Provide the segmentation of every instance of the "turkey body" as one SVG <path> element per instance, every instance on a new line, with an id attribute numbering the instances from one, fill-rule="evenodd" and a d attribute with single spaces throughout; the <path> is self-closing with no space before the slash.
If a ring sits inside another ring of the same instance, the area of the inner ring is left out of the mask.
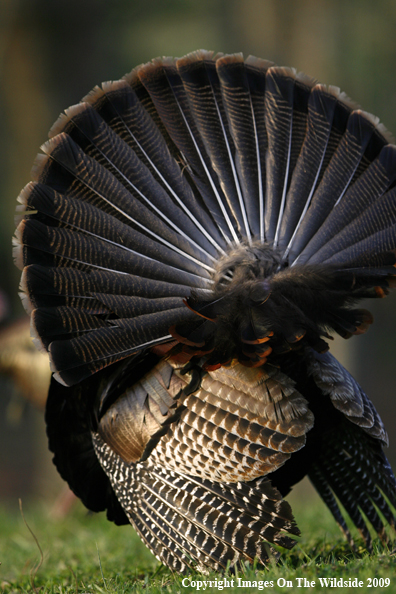
<path id="1" fill-rule="evenodd" d="M 49 443 L 58 471 L 90 510 L 107 510 L 108 518 L 118 524 L 131 522 L 147 546 L 162 562 L 182 573 L 192 566 L 204 571 L 255 559 L 264 564 L 277 553 L 271 544 L 292 548 L 299 532 L 285 496 L 307 474 L 350 542 L 345 510 L 370 548 L 370 527 L 385 541 L 387 524 L 395 529 L 396 481 L 382 448 L 388 443 L 384 427 L 367 395 L 328 351 L 329 331 L 347 338 L 366 331 L 373 319 L 368 311 L 355 306 L 363 298 L 384 297 L 394 285 L 396 257 L 396 151 L 376 118 L 357 109 L 336 87 L 325 87 L 297 72 L 256 58 L 199 51 L 178 60 L 163 58 L 139 67 L 119 81 L 103 84 L 60 116 L 35 163 L 31 181 L 21 193 L 15 244 L 16 263 L 22 270 L 22 299 L 31 316 L 32 332 L 38 346 L 49 352 L 53 373 L 46 412 Z"/>

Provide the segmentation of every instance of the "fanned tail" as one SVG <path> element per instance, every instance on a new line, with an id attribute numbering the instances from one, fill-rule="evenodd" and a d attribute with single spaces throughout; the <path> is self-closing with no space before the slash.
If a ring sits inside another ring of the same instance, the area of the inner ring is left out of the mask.
<path id="1" fill-rule="evenodd" d="M 366 296 L 383 296 L 393 284 L 396 243 L 395 199 L 396 155 L 377 119 L 359 110 L 335 87 L 326 88 L 292 69 L 280 68 L 262 60 L 198 51 L 178 60 L 163 58 L 141 66 L 122 80 L 98 86 L 79 103 L 66 111 L 53 126 L 33 169 L 33 181 L 21 192 L 15 248 L 16 262 L 23 269 L 22 297 L 32 316 L 33 332 L 42 347 L 49 350 L 57 379 L 70 385 L 134 353 L 177 339 L 188 356 L 211 353 L 211 366 L 236 356 L 247 365 L 262 365 L 270 352 L 286 350 L 300 340 L 323 350 L 327 327 L 346 336 L 368 325 L 357 310 L 347 311 L 351 303 Z M 310 324 L 305 295 L 294 289 L 305 274 L 309 285 L 317 271 L 322 280 L 321 315 Z M 272 306 L 280 307 L 276 297 L 279 286 L 289 315 L 275 338 Z M 231 323 L 233 337 L 224 354 L 224 328 Z M 337 310 L 324 298 L 331 286 Z M 247 313 L 242 321 L 229 302 Z M 45 287 L 37 288 L 37 279 L 45 277 Z"/>

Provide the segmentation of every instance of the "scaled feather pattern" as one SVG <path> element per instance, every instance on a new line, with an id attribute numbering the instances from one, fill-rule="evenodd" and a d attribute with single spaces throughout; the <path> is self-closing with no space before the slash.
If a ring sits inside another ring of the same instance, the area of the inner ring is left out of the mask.
<path id="1" fill-rule="evenodd" d="M 139 67 L 119 81 L 104 83 L 59 117 L 33 166 L 32 181 L 20 192 L 14 248 L 16 264 L 22 269 L 21 298 L 31 318 L 32 335 L 38 347 L 49 353 L 53 374 L 46 411 L 49 445 L 59 472 L 91 511 L 107 510 L 108 518 L 118 524 L 131 523 L 157 558 L 178 572 L 219 570 L 245 562 L 266 564 L 279 555 L 279 547 L 292 548 L 299 532 L 285 496 L 307 474 L 351 543 L 348 515 L 370 549 L 373 530 L 385 542 L 395 531 L 396 481 L 382 448 L 389 442 L 384 426 L 369 398 L 327 349 L 332 332 L 347 338 L 365 332 L 373 321 L 370 312 L 357 306 L 360 299 L 384 297 L 396 283 L 396 148 L 377 118 L 358 109 L 337 87 L 327 87 L 295 71 L 257 58 L 198 51 L 179 59 L 161 58 Z"/>

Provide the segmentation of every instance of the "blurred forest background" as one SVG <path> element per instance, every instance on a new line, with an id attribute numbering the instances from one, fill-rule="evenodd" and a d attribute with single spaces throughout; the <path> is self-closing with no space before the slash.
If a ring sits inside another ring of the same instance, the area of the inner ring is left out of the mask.
<path id="1" fill-rule="evenodd" d="M 17 498 L 33 496 L 42 501 L 54 497 L 60 489 L 60 482 L 52 468 L 46 442 L 42 408 L 30 404 L 21 395 L 27 391 L 32 398 L 43 393 L 49 376 L 47 362 L 27 357 L 25 314 L 17 294 L 20 272 L 14 267 L 11 255 L 11 239 L 14 229 L 14 215 L 17 195 L 30 178 L 30 169 L 39 147 L 46 139 L 48 130 L 63 109 L 77 102 L 97 83 L 120 77 L 137 65 L 159 55 L 181 56 L 200 47 L 228 53 L 241 52 L 273 60 L 280 65 L 293 66 L 325 83 L 339 86 L 366 110 L 377 115 L 389 130 L 396 132 L 396 0 L 199 0 L 0 0 L 0 359 L 6 366 L 15 355 L 7 338 L 25 340 L 24 357 L 19 356 L 25 371 L 18 385 L 5 375 L 0 376 L 0 500 L 16 504 Z M 336 342 L 336 353 L 362 385 L 376 405 L 386 425 L 391 441 L 390 458 L 396 465 L 396 406 L 394 394 L 394 377 L 396 341 L 396 295 L 369 305 L 377 322 L 365 336 Z"/>

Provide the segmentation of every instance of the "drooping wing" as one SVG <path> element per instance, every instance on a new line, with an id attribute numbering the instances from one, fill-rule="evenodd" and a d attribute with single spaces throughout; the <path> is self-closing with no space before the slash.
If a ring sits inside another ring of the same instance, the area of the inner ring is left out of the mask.
<path id="1" fill-rule="evenodd" d="M 189 377 L 183 376 L 167 362 L 162 361 L 108 407 L 101 419 L 93 439 L 98 457 L 112 485 L 128 516 L 150 548 L 163 560 L 180 570 L 190 554 L 194 562 L 217 569 L 239 559 L 252 561 L 255 556 L 264 564 L 268 559 L 269 546 L 262 541 L 290 547 L 295 543 L 286 533 L 298 534 L 289 507 L 265 476 L 278 468 L 296 451 L 304 446 L 307 431 L 312 427 L 313 418 L 304 399 L 297 393 L 291 380 L 274 368 L 248 370 L 239 364 L 204 375 L 198 390 L 189 390 Z"/>
<path id="2" fill-rule="evenodd" d="M 324 396 L 329 397 L 333 405 L 344 416 L 339 425 L 324 433 L 313 464 L 308 475 L 347 537 L 352 539 L 339 504 L 340 503 L 362 535 L 368 547 L 372 547 L 370 524 L 382 540 L 387 541 L 385 526 L 387 522 L 395 529 L 396 521 L 394 510 L 396 506 L 396 479 L 381 447 L 388 445 L 388 438 L 381 420 L 373 405 L 358 384 L 336 359 L 328 353 L 321 355 L 313 352 L 308 367 L 308 371 Z"/>

